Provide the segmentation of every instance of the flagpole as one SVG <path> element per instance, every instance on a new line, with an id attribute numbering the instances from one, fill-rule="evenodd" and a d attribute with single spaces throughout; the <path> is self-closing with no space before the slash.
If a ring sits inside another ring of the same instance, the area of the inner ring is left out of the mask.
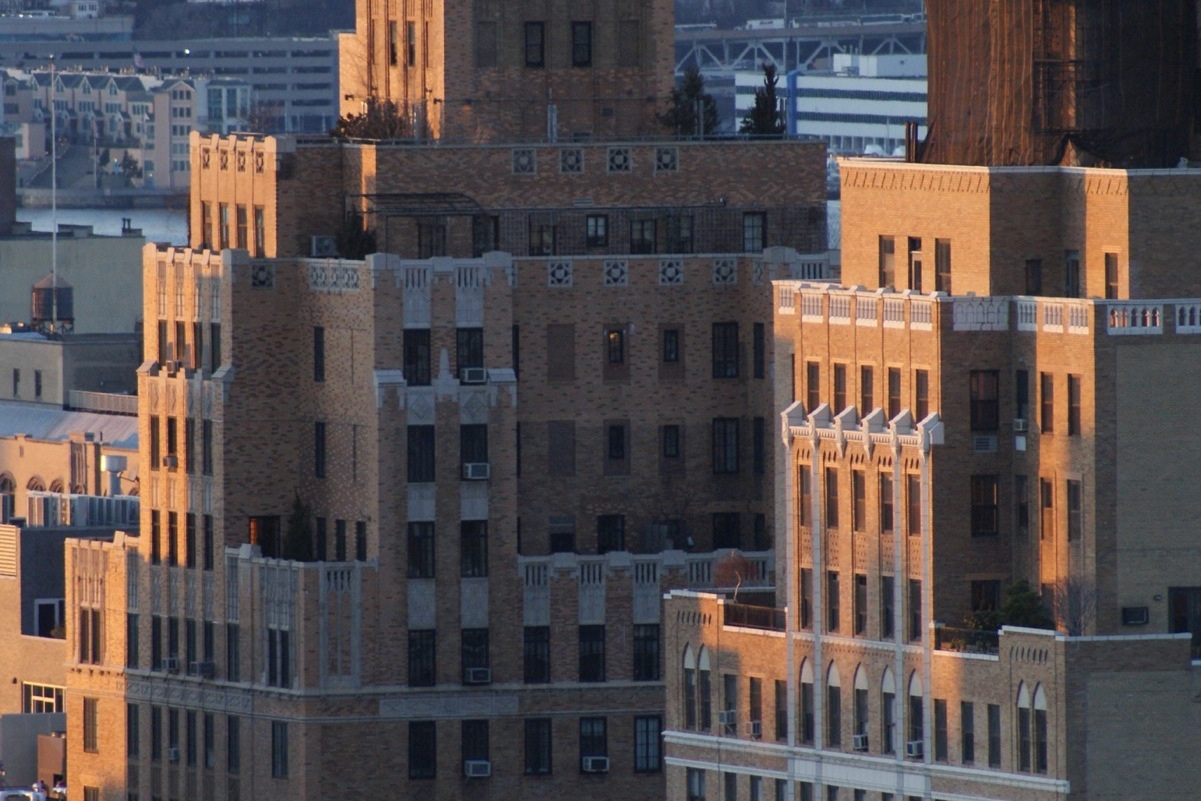
<path id="1" fill-rule="evenodd" d="M 51 166 L 52 188 L 51 194 L 52 210 L 52 284 L 51 307 L 51 332 L 57 332 L 57 240 L 58 234 L 57 211 L 57 147 L 56 124 L 57 110 L 55 101 L 56 89 L 55 60 L 51 53 L 50 62 L 51 134 L 52 132 L 51 152 L 52 162 Z"/>

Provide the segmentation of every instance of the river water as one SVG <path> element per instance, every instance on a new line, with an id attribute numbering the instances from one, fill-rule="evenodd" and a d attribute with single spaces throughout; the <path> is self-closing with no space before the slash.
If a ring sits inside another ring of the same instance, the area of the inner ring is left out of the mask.
<path id="1" fill-rule="evenodd" d="M 141 229 L 148 241 L 183 246 L 187 245 L 187 231 L 186 212 L 181 209 L 59 209 L 57 215 L 58 223 L 91 225 L 97 235 L 120 235 L 124 219 L 130 219 L 132 227 Z M 50 209 L 40 208 L 17 208 L 17 221 L 32 223 L 35 231 L 52 231 L 52 213 Z"/>

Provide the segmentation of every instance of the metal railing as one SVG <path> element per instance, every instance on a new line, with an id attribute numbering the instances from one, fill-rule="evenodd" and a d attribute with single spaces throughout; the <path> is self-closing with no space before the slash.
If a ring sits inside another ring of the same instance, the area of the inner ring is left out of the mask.
<path id="1" fill-rule="evenodd" d="M 70 390 L 68 394 L 68 408 L 75 410 L 137 416 L 138 411 L 138 396 L 75 390 Z"/>
<path id="2" fill-rule="evenodd" d="M 723 613 L 723 625 L 728 626 L 735 626 L 767 630 L 780 631 L 785 631 L 785 610 L 781 608 L 759 606 L 727 602 L 722 605 Z"/>
<path id="3" fill-rule="evenodd" d="M 943 626 L 935 628 L 935 649 L 943 651 L 954 651 L 968 653 L 996 655 L 999 651 L 999 632 L 994 630 L 947 627 Z"/>

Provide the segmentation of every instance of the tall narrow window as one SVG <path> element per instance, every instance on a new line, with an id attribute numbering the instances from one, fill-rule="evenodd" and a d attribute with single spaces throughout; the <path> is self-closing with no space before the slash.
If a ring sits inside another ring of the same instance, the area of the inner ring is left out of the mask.
<path id="1" fill-rule="evenodd" d="M 824 473 L 825 483 L 825 512 L 827 528 L 837 528 L 839 524 L 838 474 L 836 468 L 826 468 Z"/>
<path id="2" fill-rule="evenodd" d="M 739 473 L 739 418 L 714 418 L 712 425 L 712 453 L 713 473 L 717 475 L 730 475 Z"/>
<path id="3" fill-rule="evenodd" d="M 1042 372 L 1040 376 L 1040 401 L 1041 405 L 1040 422 L 1040 429 L 1042 433 L 1052 433 L 1054 429 L 1054 377 L 1052 373 Z"/>
<path id="4" fill-rule="evenodd" d="M 1105 299 L 1115 299 L 1119 297 L 1118 254 L 1114 253 L 1104 253 L 1105 275 Z"/>
<path id="5" fill-rule="evenodd" d="M 405 41 L 406 49 L 406 64 L 411 67 L 416 65 L 416 51 L 417 47 L 416 38 L 416 25 L 414 21 L 406 21 Z"/>
<path id="6" fill-rule="evenodd" d="M 409 779 L 413 780 L 436 779 L 437 752 L 436 754 L 437 730 L 436 721 L 409 721 L 409 737 L 408 758 Z"/>
<path id="7" fill-rule="evenodd" d="M 1082 509 L 1081 482 L 1077 480 L 1066 480 L 1067 527 L 1067 534 L 1069 542 L 1079 540 L 1082 535 Z"/>
<path id="8" fill-rule="evenodd" d="M 1040 539 L 1047 539 L 1054 536 L 1055 519 L 1053 485 L 1049 479 L 1040 479 Z"/>
<path id="9" fill-rule="evenodd" d="M 923 369 L 915 370 L 914 405 L 914 412 L 915 422 L 919 422 L 925 419 L 929 413 L 929 372 Z"/>
<path id="10" fill-rule="evenodd" d="M 943 699 L 934 699 L 933 703 L 934 723 L 934 760 L 940 762 L 946 762 L 948 758 L 948 728 L 947 701 Z"/>
<path id="11" fill-rule="evenodd" d="M 856 574 L 854 592 L 854 634 L 859 635 L 866 633 L 867 623 L 867 576 L 863 574 Z"/>
<path id="12" fill-rule="evenodd" d="M 545 27 L 543 22 L 525 22 L 525 31 L 524 59 L 526 67 L 535 68 L 545 67 L 545 44 L 544 39 Z"/>
<path id="13" fill-rule="evenodd" d="M 1028 259 L 1025 263 L 1025 294 L 1029 296 L 1039 296 L 1043 294 L 1042 266 L 1042 259 Z"/>
<path id="14" fill-rule="evenodd" d="M 919 475 L 909 474 L 904 477 L 906 481 L 907 521 L 907 528 L 908 536 L 921 536 L 922 516 L 921 481 Z"/>
<path id="15" fill-rule="evenodd" d="M 826 599 L 828 616 L 827 621 L 827 631 L 836 633 L 839 629 L 840 619 L 839 571 L 827 571 Z"/>
<path id="16" fill-rule="evenodd" d="M 895 241 L 893 237 L 880 236 L 878 242 L 878 259 L 879 273 L 878 278 L 880 288 L 895 287 Z"/>
<path id="17" fill-rule="evenodd" d="M 866 473 L 861 470 L 852 470 L 852 528 L 856 531 L 866 531 Z"/>
<path id="18" fill-rule="evenodd" d="M 577 21 L 571 23 L 572 39 L 572 66 L 577 67 L 590 67 L 592 63 L 592 23 L 588 21 Z"/>
<path id="19" fill-rule="evenodd" d="M 899 368 L 888 368 L 887 374 L 888 386 L 888 416 L 890 420 L 895 418 L 900 414 L 902 405 L 901 376 L 901 372 Z"/>
<path id="20" fill-rule="evenodd" d="M 971 532 L 973 536 L 995 536 L 998 532 L 999 506 L 998 502 L 999 488 L 999 477 L 995 475 L 972 475 L 971 480 L 972 522 Z"/>
<path id="21" fill-rule="evenodd" d="M 324 328 L 320 326 L 313 327 L 313 381 L 322 383 L 325 379 L 325 345 Z"/>
<path id="22" fill-rule="evenodd" d="M 1082 380 L 1080 375 L 1068 375 L 1068 436 L 1077 436 L 1081 435 L 1081 384 Z"/>
<path id="23" fill-rule="evenodd" d="M 236 238 L 235 247 L 249 249 L 250 245 L 248 233 L 248 208 L 244 205 L 238 205 L 236 208 Z"/>
<path id="24" fill-rule="evenodd" d="M 909 618 L 909 641 L 917 642 L 922 639 L 923 628 L 922 623 L 922 585 L 920 580 L 910 579 L 908 604 Z"/>
<path id="25" fill-rule="evenodd" d="M 429 329 L 405 329 L 403 339 L 403 349 L 404 353 L 403 374 L 408 385 L 413 386 L 429 385 L 431 380 L 431 368 L 430 333 Z"/>
<path id="26" fill-rule="evenodd" d="M 972 432 L 996 432 L 999 427 L 999 371 L 973 370 L 970 374 L 969 390 L 970 394 L 970 423 Z"/>
<path id="27" fill-rule="evenodd" d="M 880 519 L 880 533 L 892 533 L 894 526 L 894 512 L 893 481 L 891 475 L 881 472 L 879 479 Z"/>
<path id="28" fill-rule="evenodd" d="M 801 616 L 800 627 L 805 630 L 812 628 L 813 591 L 813 574 L 811 568 L 800 568 L 800 618 Z"/>
<path id="29" fill-rule="evenodd" d="M 525 626 L 523 636 L 523 672 L 524 682 L 528 684 L 545 683 L 550 682 L 550 631 L 548 626 Z"/>
<path id="30" fill-rule="evenodd" d="M 712 373 L 714 378 L 737 378 L 739 374 L 739 335 L 737 322 L 727 322 L 725 323 L 714 323 L 712 327 Z"/>
<path id="31" fill-rule="evenodd" d="M 973 702 L 961 701 L 960 705 L 961 721 L 960 731 L 961 735 L 961 762 L 966 765 L 974 764 L 975 758 L 974 711 Z"/>
<path id="32" fill-rule="evenodd" d="M 1079 250 L 1067 250 L 1065 254 L 1064 287 L 1064 297 L 1075 298 L 1081 296 L 1081 275 Z"/>
<path id="33" fill-rule="evenodd" d="M 1028 479 L 1026 475 L 1016 474 L 1014 478 L 1015 534 L 1023 536 L 1029 533 L 1030 513 Z"/>
<path id="34" fill-rule="evenodd" d="M 766 246 L 766 214 L 762 212 L 748 212 L 743 214 L 743 253 L 761 253 Z"/>
<path id="35" fill-rule="evenodd" d="M 387 43 L 389 66 L 397 66 L 399 62 L 398 21 L 389 21 Z"/>
<path id="36" fill-rule="evenodd" d="M 988 753 L 988 764 L 990 768 L 1001 768 L 1001 721 L 1000 706 L 995 704 L 987 704 Z"/>
<path id="37" fill-rule="evenodd" d="M 487 520 L 481 520 L 469 521 L 465 520 L 460 522 L 461 532 L 461 577 L 468 578 L 486 577 L 488 573 L 488 551 Z"/>
<path id="38" fill-rule="evenodd" d="M 842 364 L 835 364 L 833 367 L 833 408 L 832 410 L 835 415 L 840 414 L 847 406 L 847 372 L 846 365 Z"/>
<path id="39" fill-rule="evenodd" d="M 893 639 L 895 635 L 895 601 L 894 597 L 895 589 L 895 581 L 893 576 L 883 575 L 880 580 L 880 604 L 881 626 L 881 638 L 885 640 Z"/>
<path id="40" fill-rule="evenodd" d="M 811 414 L 817 409 L 820 404 L 820 364 L 817 362 L 810 361 L 806 363 L 806 412 Z"/>
<path id="41" fill-rule="evenodd" d="M 584 682 L 605 682 L 605 625 L 581 625 L 579 629 L 579 681 Z"/>
<path id="42" fill-rule="evenodd" d="M 921 238 L 909 237 L 908 242 L 909 253 L 908 257 L 909 289 L 919 293 L 923 291 L 922 281 L 923 265 L 922 242 Z"/>
<path id="43" fill-rule="evenodd" d="M 841 713 L 842 699 L 839 673 L 836 666 L 832 664 L 827 674 L 826 711 L 827 727 L 826 746 L 837 748 L 841 746 L 842 721 Z"/>
<path id="44" fill-rule="evenodd" d="M 1024 421 L 1027 420 L 1029 411 L 1029 372 L 1024 369 L 1015 371 L 1015 414 L 1016 418 Z"/>
<path id="45" fill-rule="evenodd" d="M 254 247 L 254 255 L 259 258 L 265 257 L 265 208 L 262 206 L 254 206 L 254 236 L 255 240 Z"/>
<path id="46" fill-rule="evenodd" d="M 874 410 L 874 379 L 873 368 L 870 366 L 860 366 L 860 404 L 859 411 L 861 416 L 865 416 Z"/>
<path id="47" fill-rule="evenodd" d="M 318 421 L 314 423 L 314 474 L 316 478 L 325 478 L 326 474 L 326 423 L 322 421 Z"/>
<path id="48" fill-rule="evenodd" d="M 951 241 L 947 239 L 936 239 L 935 261 L 936 269 L 936 279 L 935 290 L 949 294 L 952 292 L 951 271 Z"/>
<path id="49" fill-rule="evenodd" d="M 219 249 L 225 249 L 230 247 L 230 230 L 229 205 L 223 203 L 219 205 Z"/>

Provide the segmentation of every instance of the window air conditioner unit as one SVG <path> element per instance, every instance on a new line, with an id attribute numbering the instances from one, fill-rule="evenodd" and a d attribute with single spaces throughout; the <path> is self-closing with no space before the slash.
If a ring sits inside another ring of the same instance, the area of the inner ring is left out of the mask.
<path id="1" fill-rule="evenodd" d="M 473 385 L 486 383 L 488 377 L 486 368 L 476 367 L 464 367 L 460 373 L 460 382 L 463 384 L 469 384 Z"/>
<path id="2" fill-rule="evenodd" d="M 488 480 L 490 477 L 490 467 L 489 463 L 481 462 L 475 463 L 465 463 L 463 466 L 463 478 L 467 480 Z"/>
<path id="3" fill-rule="evenodd" d="M 718 711 L 718 724 L 722 726 L 734 726 L 737 722 L 737 714 L 736 710 Z"/>
<path id="4" fill-rule="evenodd" d="M 749 734 L 752 739 L 762 739 L 762 722 L 758 720 L 754 720 L 749 722 Z"/>
<path id="5" fill-rule="evenodd" d="M 163 460 L 164 467 L 169 469 L 173 469 L 178 467 L 178 457 L 174 455 L 166 455 Z"/>
<path id="6" fill-rule="evenodd" d="M 994 435 L 973 435 L 972 439 L 973 445 L 973 451 L 979 453 L 992 453 L 997 451 L 997 437 Z"/>
<path id="7" fill-rule="evenodd" d="M 491 776 L 491 763 L 487 760 L 466 760 L 464 764 L 464 775 L 468 778 L 487 778 Z"/>
<path id="8" fill-rule="evenodd" d="M 484 667 L 468 667 L 465 672 L 465 683 L 475 685 L 491 683 L 491 673 L 490 668 Z"/>
<path id="9" fill-rule="evenodd" d="M 922 758 L 923 754 L 923 740 L 911 740 L 906 742 L 906 756 L 912 758 Z"/>
<path id="10" fill-rule="evenodd" d="M 334 258 L 338 257 L 336 237 L 328 235 L 311 236 L 311 243 L 310 256 L 314 258 Z"/>
<path id="11" fill-rule="evenodd" d="M 175 747 L 171 747 L 167 749 L 167 757 L 169 762 L 174 763 L 178 763 L 180 758 L 179 748 Z"/>
<path id="12" fill-rule="evenodd" d="M 867 734 L 853 734 L 853 747 L 855 751 L 866 752 L 869 748 L 869 739 Z"/>
<path id="13" fill-rule="evenodd" d="M 210 679 L 215 676 L 215 665 L 213 662 L 199 661 L 189 662 L 188 674 L 194 676 L 198 676 L 202 678 Z"/>
<path id="14" fill-rule="evenodd" d="M 179 663 L 177 657 L 165 657 L 161 663 L 161 670 L 170 673 L 177 673 L 179 670 Z"/>
<path id="15" fill-rule="evenodd" d="M 1014 433 L 1024 433 L 1028 431 L 1028 424 L 1026 419 L 1022 418 L 1015 418 L 1013 424 Z"/>
<path id="16" fill-rule="evenodd" d="M 609 770 L 609 758 L 605 756 L 588 756 L 582 758 L 582 770 L 586 773 L 607 773 Z"/>

